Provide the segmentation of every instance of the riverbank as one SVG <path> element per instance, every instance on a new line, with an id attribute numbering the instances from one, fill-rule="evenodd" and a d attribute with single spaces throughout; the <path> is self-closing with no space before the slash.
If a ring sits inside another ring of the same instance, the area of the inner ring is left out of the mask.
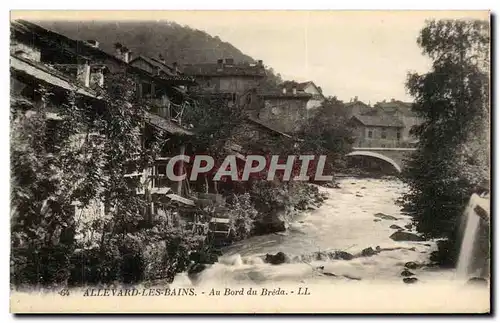
<path id="1" fill-rule="evenodd" d="M 339 188 L 319 188 L 320 192 L 328 193 L 328 197 L 318 209 L 306 211 L 289 224 L 287 231 L 253 237 L 238 242 L 223 249 L 223 254 L 216 263 L 197 275 L 179 274 L 176 279 L 194 284 L 213 283 L 221 279 L 226 283 L 303 282 L 327 281 L 332 282 L 358 280 L 406 282 L 422 282 L 438 279 L 450 280 L 454 277 L 453 270 L 441 270 L 429 264 L 429 256 L 436 248 L 435 242 L 409 238 L 415 241 L 404 241 L 400 239 L 404 231 L 403 239 L 418 236 L 410 229 L 411 217 L 403 213 L 396 201 L 406 188 L 403 183 L 395 179 L 366 179 L 344 178 L 339 181 Z M 280 252 L 284 254 L 283 260 L 271 261 Z"/>

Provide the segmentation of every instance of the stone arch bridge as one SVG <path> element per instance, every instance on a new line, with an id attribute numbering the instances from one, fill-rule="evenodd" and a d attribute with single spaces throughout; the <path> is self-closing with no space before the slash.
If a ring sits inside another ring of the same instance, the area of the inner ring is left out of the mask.
<path id="1" fill-rule="evenodd" d="M 397 172 L 401 172 L 401 171 L 404 166 L 404 159 L 410 156 L 412 152 L 416 151 L 416 148 L 396 148 L 374 147 L 353 147 L 353 151 L 346 155 L 349 156 L 358 156 L 368 158 L 377 159 L 385 162 L 391 165 Z"/>

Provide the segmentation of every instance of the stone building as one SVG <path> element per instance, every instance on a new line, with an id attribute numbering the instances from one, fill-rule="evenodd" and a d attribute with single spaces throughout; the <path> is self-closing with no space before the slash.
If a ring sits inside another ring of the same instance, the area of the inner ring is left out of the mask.
<path id="1" fill-rule="evenodd" d="M 317 86 L 313 81 L 308 81 L 306 82 L 298 83 L 297 88 L 297 90 L 306 93 L 311 94 L 311 97 L 307 103 L 306 107 L 308 111 L 309 110 L 319 107 L 326 99 L 324 95 L 323 94 L 321 87 Z"/>
<path id="2" fill-rule="evenodd" d="M 355 138 L 354 147 L 376 147 L 393 148 L 400 147 L 402 142 L 402 136 L 404 125 L 402 121 L 395 117 L 390 115 L 379 114 L 366 115 L 356 115 L 350 118 L 349 122 L 355 129 Z"/>
<path id="3" fill-rule="evenodd" d="M 257 119 L 268 124 L 272 124 L 274 128 L 287 133 L 294 133 L 300 130 L 307 120 L 308 118 L 307 104 L 312 95 L 304 92 L 300 92 L 295 88 L 282 87 L 281 90 L 267 91 L 259 92 L 258 96 L 262 103 L 261 108 L 256 115 Z"/>
<path id="4" fill-rule="evenodd" d="M 392 99 L 386 103 L 385 101 L 376 103 L 374 106 L 374 108 L 388 115 L 394 116 L 402 121 L 404 125 L 402 132 L 402 141 L 407 142 L 414 142 L 418 139 L 410 134 L 411 129 L 413 126 L 421 124 L 423 120 L 412 110 L 412 103 Z"/>
<path id="5" fill-rule="evenodd" d="M 266 72 L 262 61 L 260 60 L 256 63 L 237 63 L 231 58 L 225 59 L 220 59 L 216 62 L 212 63 L 196 64 L 186 64 L 181 67 L 182 72 L 186 75 L 194 77 L 197 83 L 195 86 L 190 87 L 190 90 L 197 92 L 233 93 L 239 96 L 249 89 L 257 87 L 266 76 Z"/>

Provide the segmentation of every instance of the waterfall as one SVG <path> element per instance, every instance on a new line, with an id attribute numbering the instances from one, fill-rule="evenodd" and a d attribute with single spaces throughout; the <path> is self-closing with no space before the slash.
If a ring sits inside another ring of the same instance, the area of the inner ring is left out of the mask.
<path id="1" fill-rule="evenodd" d="M 467 278 L 475 274 L 475 262 L 479 259 L 476 259 L 478 246 L 477 247 L 478 239 L 478 233 L 481 223 L 481 217 L 476 211 L 476 207 L 479 206 L 484 208 L 484 199 L 474 193 L 471 197 L 463 215 L 465 218 L 465 224 L 460 252 L 456 270 L 457 277 L 462 278 Z M 486 255 L 479 255 L 480 257 Z"/>

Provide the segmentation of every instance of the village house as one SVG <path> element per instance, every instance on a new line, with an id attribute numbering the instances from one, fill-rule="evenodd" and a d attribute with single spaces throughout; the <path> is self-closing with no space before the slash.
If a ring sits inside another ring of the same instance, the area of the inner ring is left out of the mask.
<path id="1" fill-rule="evenodd" d="M 369 105 L 361 101 L 359 101 L 357 96 L 356 96 L 347 103 L 345 103 L 346 116 L 350 119 L 352 117 L 356 115 L 361 115 L 367 113 L 373 112 L 373 108 Z"/>
<path id="2" fill-rule="evenodd" d="M 422 119 L 412 110 L 412 103 L 400 101 L 400 100 L 391 99 L 390 101 L 384 101 L 376 103 L 373 107 L 385 114 L 394 116 L 399 119 L 403 122 L 404 126 L 402 133 L 402 141 L 407 142 L 416 142 L 416 137 L 410 134 L 411 128 L 422 123 Z"/>
<path id="3" fill-rule="evenodd" d="M 213 63 L 193 64 L 184 64 L 181 68 L 182 74 L 195 77 L 196 83 L 188 89 L 195 93 L 210 94 L 210 93 L 231 95 L 233 104 L 237 101 L 239 96 L 248 90 L 257 87 L 266 78 L 266 72 L 262 61 L 260 60 L 255 63 L 237 63 L 231 58 L 225 58 Z"/>
<path id="4" fill-rule="evenodd" d="M 394 116 L 382 114 L 372 113 L 373 114 L 355 115 L 350 118 L 349 122 L 355 129 L 355 138 L 354 146 L 357 147 L 367 147 L 365 148 L 376 147 L 393 148 L 400 147 L 402 140 L 402 132 L 404 128 L 403 122 Z"/>
<path id="5" fill-rule="evenodd" d="M 305 82 L 299 83 L 297 85 L 297 91 L 306 93 L 311 94 L 311 97 L 307 103 L 306 108 L 308 111 L 315 108 L 319 107 L 326 99 L 324 95 L 323 94 L 321 87 L 317 86 L 313 81 L 309 81 Z"/>
<path id="6" fill-rule="evenodd" d="M 271 90 L 265 90 L 258 92 L 258 96 L 262 103 L 260 109 L 256 115 L 257 119 L 267 124 L 272 124 L 274 128 L 286 133 L 294 133 L 300 130 L 308 118 L 307 104 L 312 95 L 304 92 L 298 91 L 296 85 L 288 83 L 283 85 L 281 89 Z"/>
<path id="7" fill-rule="evenodd" d="M 156 69 L 150 70 L 141 65 L 139 59 L 131 60 L 131 52 L 123 46 L 117 46 L 114 54 L 107 53 L 99 49 L 99 42 L 74 40 L 26 21 L 19 20 L 11 23 L 10 65 L 11 69 L 11 93 L 13 98 L 21 99 L 39 105 L 40 99 L 36 92 L 40 85 L 47 86 L 57 94 L 46 110 L 57 121 L 57 111 L 72 90 L 82 95 L 91 108 L 95 108 L 105 103 L 99 95 L 105 87 L 108 73 L 116 73 L 121 72 L 133 77 L 137 87 L 137 97 L 145 103 L 152 105 L 151 113 L 146 113 L 143 144 L 147 144 L 149 136 L 158 130 L 167 133 L 173 140 L 164 145 L 160 156 L 156 156 L 156 163 L 147 169 L 141 170 L 131 170 L 127 177 L 140 177 L 144 187 L 137 192 L 151 200 L 151 210 L 147 210 L 148 215 L 156 213 L 154 200 L 159 197 L 166 198 L 177 203 L 193 205 L 193 201 L 189 199 L 189 187 L 186 181 L 169 183 L 163 179 L 169 156 L 181 154 L 187 149 L 182 143 L 182 137 L 194 135 L 191 131 L 182 126 L 182 110 L 189 107 L 184 89 L 195 80 L 170 71 L 161 65 Z"/>

